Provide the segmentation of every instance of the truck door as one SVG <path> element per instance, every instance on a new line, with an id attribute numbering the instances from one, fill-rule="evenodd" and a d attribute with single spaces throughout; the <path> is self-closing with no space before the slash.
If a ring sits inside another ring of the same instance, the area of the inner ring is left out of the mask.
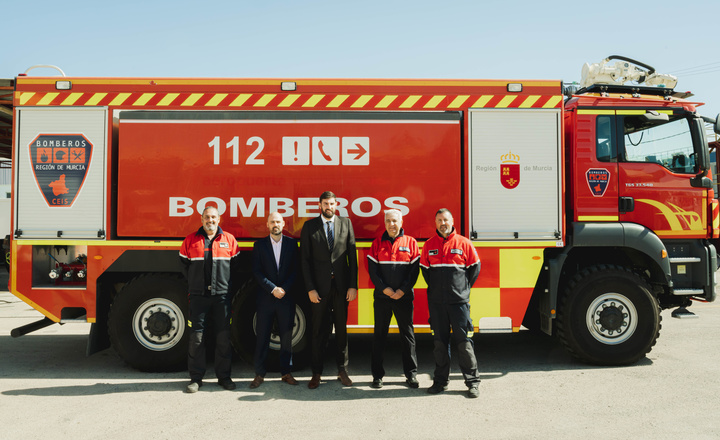
<path id="1" fill-rule="evenodd" d="M 693 179 L 699 172 L 697 154 L 703 154 L 701 140 L 692 133 L 699 130 L 693 126 L 694 121 L 677 111 L 674 115 L 672 110 L 651 111 L 641 110 L 617 110 L 617 126 L 621 160 L 619 168 L 619 221 L 638 223 L 652 230 L 661 238 L 679 238 L 702 237 L 706 236 L 707 222 L 705 204 L 708 189 L 692 186 Z"/>
<path id="2" fill-rule="evenodd" d="M 105 148 L 107 136 L 107 108 L 55 108 L 17 108 L 17 123 L 18 130 L 13 157 L 16 162 L 15 177 L 15 236 L 23 238 L 105 238 Z"/>

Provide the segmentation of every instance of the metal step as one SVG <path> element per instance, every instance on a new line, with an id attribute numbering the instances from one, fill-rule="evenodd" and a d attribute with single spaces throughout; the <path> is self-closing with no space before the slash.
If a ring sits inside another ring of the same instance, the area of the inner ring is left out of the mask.
<path id="1" fill-rule="evenodd" d="M 680 264 L 697 263 L 702 261 L 701 258 L 697 257 L 671 257 L 669 260 L 671 264 Z"/>
<path id="2" fill-rule="evenodd" d="M 700 289 L 674 289 L 673 294 L 679 296 L 700 296 L 704 294 L 704 290 Z"/>

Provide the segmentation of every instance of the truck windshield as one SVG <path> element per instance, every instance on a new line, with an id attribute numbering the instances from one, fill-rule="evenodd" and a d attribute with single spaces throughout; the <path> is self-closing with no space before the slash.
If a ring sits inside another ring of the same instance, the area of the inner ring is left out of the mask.
<path id="1" fill-rule="evenodd" d="M 671 116 L 669 121 L 650 121 L 642 115 L 636 116 L 624 116 L 623 120 L 624 134 L 624 145 L 625 161 L 632 162 L 651 162 L 660 164 L 675 173 L 685 173 L 689 174 L 697 172 L 690 125 L 685 117 Z"/>

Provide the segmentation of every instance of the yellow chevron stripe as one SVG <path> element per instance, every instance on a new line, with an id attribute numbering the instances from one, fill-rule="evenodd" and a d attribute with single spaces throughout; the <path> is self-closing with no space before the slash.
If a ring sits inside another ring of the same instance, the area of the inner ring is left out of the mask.
<path id="1" fill-rule="evenodd" d="M 351 108 L 361 108 L 365 106 L 373 97 L 373 95 L 361 95 L 351 106 Z"/>
<path id="2" fill-rule="evenodd" d="M 72 93 L 60 104 L 64 106 L 67 105 L 72 105 L 84 94 L 82 93 Z"/>
<path id="3" fill-rule="evenodd" d="M 48 93 L 36 104 L 39 105 L 47 105 L 51 103 L 59 94 L 60 93 Z"/>
<path id="4" fill-rule="evenodd" d="M 277 95 L 275 94 L 264 94 L 254 105 L 254 107 L 264 107 L 272 101 Z"/>
<path id="5" fill-rule="evenodd" d="M 503 98 L 496 106 L 496 108 L 506 108 L 518 97 L 513 95 L 508 95 Z"/>
<path id="6" fill-rule="evenodd" d="M 250 94 L 239 94 L 238 97 L 234 99 L 232 103 L 230 103 L 231 108 L 232 107 L 238 107 L 243 105 L 252 95 Z"/>
<path id="7" fill-rule="evenodd" d="M 157 103 L 158 107 L 164 107 L 170 105 L 181 94 L 178 93 L 169 93 L 166 95 Z"/>
<path id="8" fill-rule="evenodd" d="M 336 108 L 340 106 L 349 96 L 350 95 L 338 95 L 326 106 L 329 108 Z"/>
<path id="9" fill-rule="evenodd" d="M 111 102 L 109 105 L 112 106 L 121 105 L 123 104 L 125 100 L 131 96 L 131 93 L 119 93 Z"/>
<path id="10" fill-rule="evenodd" d="M 85 105 L 89 106 L 93 106 L 96 105 L 103 99 L 107 96 L 107 93 L 95 93 L 86 103 Z"/>
<path id="11" fill-rule="evenodd" d="M 555 108 L 562 101 L 563 97 L 561 96 L 553 96 L 553 97 L 549 99 L 547 103 L 542 107 L 544 108 Z"/>
<path id="12" fill-rule="evenodd" d="M 423 95 L 412 95 L 407 97 L 405 101 L 398 107 L 400 108 L 412 108 L 422 96 Z"/>
<path id="13" fill-rule="evenodd" d="M 530 108 L 539 100 L 540 96 L 541 95 L 532 95 L 528 97 L 520 104 L 519 108 Z"/>
<path id="14" fill-rule="evenodd" d="M 485 107 L 485 105 L 495 96 L 493 95 L 483 95 L 471 106 L 474 107 Z"/>
<path id="15" fill-rule="evenodd" d="M 226 93 L 217 93 L 204 105 L 210 107 L 214 107 L 220 104 L 220 102 L 228 96 L 228 94 Z"/>
<path id="16" fill-rule="evenodd" d="M 313 95 L 301 106 L 304 107 L 309 107 L 311 108 L 316 106 L 325 96 L 324 94 L 320 95 Z"/>
<path id="17" fill-rule="evenodd" d="M 183 106 L 192 106 L 205 94 L 201 93 L 193 93 L 185 99 L 185 101 L 180 105 Z"/>
<path id="18" fill-rule="evenodd" d="M 278 106 L 279 107 L 288 107 L 292 105 L 301 95 L 299 94 L 288 94 Z"/>
<path id="19" fill-rule="evenodd" d="M 155 96 L 155 93 L 145 93 L 139 97 L 132 105 L 135 106 L 142 106 L 148 104 L 146 103 Z"/>
<path id="20" fill-rule="evenodd" d="M 399 96 L 395 95 L 387 95 L 374 107 L 379 108 L 386 108 Z"/>
<path id="21" fill-rule="evenodd" d="M 446 97 L 446 95 L 436 95 L 431 98 L 423 107 L 424 108 L 434 108 L 438 106 Z"/>
<path id="22" fill-rule="evenodd" d="M 20 103 L 20 105 L 24 105 L 28 100 L 32 98 L 35 94 L 34 92 L 30 92 L 20 93 L 18 92 L 17 96 Z"/>
<path id="23" fill-rule="evenodd" d="M 461 106 L 469 97 L 469 95 L 459 95 L 453 100 L 449 106 L 449 108 L 457 108 Z"/>

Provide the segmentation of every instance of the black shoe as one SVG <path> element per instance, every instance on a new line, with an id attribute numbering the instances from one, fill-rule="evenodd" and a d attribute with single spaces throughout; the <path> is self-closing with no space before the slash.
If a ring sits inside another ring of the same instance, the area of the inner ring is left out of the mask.
<path id="1" fill-rule="evenodd" d="M 472 385 L 468 387 L 468 397 L 471 398 L 478 398 L 479 396 L 479 391 L 478 384 L 472 384 Z"/>
<path id="2" fill-rule="evenodd" d="M 411 388 L 415 388 L 415 389 L 419 388 L 419 382 L 416 377 L 415 375 L 412 376 L 406 379 L 406 384 Z"/>
<path id="3" fill-rule="evenodd" d="M 371 385 L 372 388 L 374 388 L 378 389 L 383 387 L 383 383 L 382 379 L 374 379 Z"/>
<path id="4" fill-rule="evenodd" d="M 196 393 L 202 385 L 202 381 L 191 381 L 191 383 L 187 385 L 186 390 L 187 393 Z"/>
<path id="5" fill-rule="evenodd" d="M 230 378 L 226 378 L 218 381 L 219 385 L 226 390 L 234 390 L 236 389 L 236 385 Z"/>
<path id="6" fill-rule="evenodd" d="M 448 389 L 448 385 L 446 384 L 441 384 L 437 382 L 434 382 L 432 386 L 427 390 L 429 394 L 438 394 Z"/>

